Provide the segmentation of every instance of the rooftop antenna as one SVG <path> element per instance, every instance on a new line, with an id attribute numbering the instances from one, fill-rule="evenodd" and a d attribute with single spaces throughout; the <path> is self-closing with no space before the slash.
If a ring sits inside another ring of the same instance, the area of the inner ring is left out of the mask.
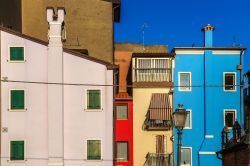
<path id="1" fill-rule="evenodd" d="M 142 36 L 143 48 L 143 53 L 145 50 L 145 29 L 149 27 L 147 24 L 148 23 L 142 23 L 144 24 L 140 27 L 142 32 Z"/>

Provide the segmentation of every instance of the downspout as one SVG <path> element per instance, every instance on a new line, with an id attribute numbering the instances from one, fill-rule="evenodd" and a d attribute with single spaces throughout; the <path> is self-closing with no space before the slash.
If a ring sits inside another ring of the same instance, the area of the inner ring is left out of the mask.
<path id="1" fill-rule="evenodd" d="M 118 74 L 118 69 L 113 69 L 113 165 L 115 165 L 115 157 L 116 153 L 115 155 L 116 149 L 115 150 L 116 144 L 115 146 L 116 142 L 116 139 L 115 141 L 116 135 L 116 133 L 115 130 L 116 132 L 115 123 L 116 125 L 115 121 L 116 123 L 115 110 L 115 102 L 116 90 L 117 84 L 116 77 L 117 79 L 116 75 Z"/>
<path id="2" fill-rule="evenodd" d="M 241 127 L 243 125 L 242 114 L 242 94 L 243 96 L 242 92 L 242 87 L 243 89 L 242 85 L 243 87 L 242 83 L 243 79 L 242 81 L 242 68 L 240 71 L 240 121 Z M 243 50 L 242 48 L 240 55 L 240 65 L 242 65 L 242 56 Z"/>
<path id="3" fill-rule="evenodd" d="M 203 145 L 205 140 L 206 130 L 206 51 L 204 51 L 204 66 L 203 64 L 204 68 L 204 74 L 203 72 L 204 76 L 204 86 L 203 84 L 204 88 L 203 86 L 204 96 L 204 137 L 202 142 L 198 151 L 198 166 L 200 166 L 200 155 L 199 153 Z"/>

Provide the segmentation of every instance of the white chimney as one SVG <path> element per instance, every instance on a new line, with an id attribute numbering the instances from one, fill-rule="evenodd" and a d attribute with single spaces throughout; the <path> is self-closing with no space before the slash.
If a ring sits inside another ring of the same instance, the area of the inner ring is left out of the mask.
<path id="1" fill-rule="evenodd" d="M 65 11 L 64 8 L 57 8 L 57 15 L 52 7 L 47 7 L 47 20 L 49 24 L 49 34 L 48 57 L 48 83 L 54 83 L 52 84 L 48 84 L 48 109 L 47 107 L 48 115 L 48 153 L 49 157 L 48 166 L 64 166 L 64 160 L 63 155 L 64 157 L 63 144 L 64 137 L 63 128 L 63 49 L 61 33 L 62 29 L 62 24 L 64 20 Z"/>

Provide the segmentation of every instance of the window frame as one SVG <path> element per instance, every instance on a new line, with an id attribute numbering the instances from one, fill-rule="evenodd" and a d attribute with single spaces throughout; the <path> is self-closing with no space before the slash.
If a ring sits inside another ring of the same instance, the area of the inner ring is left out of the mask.
<path id="1" fill-rule="evenodd" d="M 26 90 L 24 89 L 10 89 L 9 92 L 9 106 L 8 111 L 13 112 L 23 112 L 27 111 L 26 104 Z M 11 97 L 11 91 L 15 91 L 13 90 L 23 90 L 24 92 L 24 109 L 11 109 L 11 99 L 12 95 Z"/>
<path id="2" fill-rule="evenodd" d="M 178 91 L 183 92 L 191 92 L 192 90 L 192 76 L 191 72 L 178 72 Z M 180 78 L 181 74 L 189 74 L 190 78 L 189 80 L 190 84 L 190 86 L 188 87 L 181 87 L 180 82 Z M 182 88 L 187 88 L 185 89 L 180 89 Z"/>
<path id="3" fill-rule="evenodd" d="M 102 89 L 98 88 L 89 88 L 85 90 L 85 109 L 84 110 L 88 112 L 99 112 L 103 111 L 103 109 L 102 105 L 103 101 L 101 100 L 103 100 L 102 95 L 103 94 Z M 90 90 L 99 90 L 100 92 L 100 109 L 88 109 L 88 91 Z"/>
<path id="4" fill-rule="evenodd" d="M 26 52 L 25 45 L 12 45 L 8 46 L 8 62 L 13 63 L 21 63 L 26 62 Z M 11 60 L 10 50 L 11 48 L 15 48 L 16 47 L 23 47 L 23 55 L 24 53 L 23 58 L 24 56 L 23 60 Z"/>
<path id="5" fill-rule="evenodd" d="M 116 119 L 117 120 L 128 120 L 129 118 L 129 107 L 127 103 L 118 103 L 115 105 L 115 109 L 116 113 L 115 111 L 116 115 L 115 117 Z M 127 118 L 122 119 L 118 119 L 117 117 L 118 113 L 117 110 L 117 106 L 125 106 L 126 104 L 127 108 Z"/>
<path id="6" fill-rule="evenodd" d="M 236 92 L 237 90 L 237 85 L 236 87 L 237 84 L 237 73 L 235 72 L 223 72 L 223 88 L 224 92 Z M 234 74 L 234 84 L 236 85 L 232 85 L 235 87 L 233 90 L 226 90 L 225 87 L 226 89 L 225 78 L 226 74 Z"/>
<path id="7" fill-rule="evenodd" d="M 115 158 L 117 162 L 128 162 L 129 160 L 129 142 L 127 141 L 116 141 L 116 150 L 115 148 L 116 152 L 115 150 L 116 154 L 115 152 Z M 127 159 L 118 159 L 118 143 L 127 143 Z"/>
<path id="8" fill-rule="evenodd" d="M 26 141 L 24 140 L 16 139 L 12 139 L 14 140 L 9 140 L 9 158 L 8 162 L 15 163 L 22 163 L 27 161 L 27 159 L 25 159 L 26 155 Z M 24 159 L 22 160 L 11 160 L 11 142 L 15 142 L 13 141 L 23 141 L 24 143 L 24 153 L 23 156 L 24 154 Z"/>
<path id="9" fill-rule="evenodd" d="M 192 110 L 190 109 L 186 109 L 187 113 L 188 111 L 190 115 L 190 127 L 185 127 L 182 129 L 192 129 Z"/>
<path id="10" fill-rule="evenodd" d="M 103 158 L 102 145 L 102 139 L 98 139 L 100 138 L 96 139 L 86 139 L 85 144 L 85 160 L 87 161 L 94 162 L 92 161 L 97 162 L 102 161 L 103 160 L 102 156 Z M 96 141 L 100 141 L 100 145 L 101 143 L 100 148 L 101 155 L 100 160 L 94 159 L 95 160 L 88 159 L 88 141 L 92 141 L 90 140 Z"/>
<path id="11" fill-rule="evenodd" d="M 191 163 L 190 166 L 192 166 L 192 162 L 193 164 L 192 159 L 192 147 L 181 146 L 181 149 L 190 149 L 190 159 Z M 181 166 L 185 166 L 187 165 L 183 165 L 180 163 Z"/>
<path id="12" fill-rule="evenodd" d="M 237 110 L 235 109 L 224 109 L 224 114 L 223 112 L 224 117 L 223 115 L 224 127 L 226 124 L 226 120 L 225 122 L 226 119 L 225 118 L 226 112 L 234 112 L 234 123 L 236 121 L 237 117 Z M 232 127 L 228 127 L 228 129 L 232 129 Z"/>

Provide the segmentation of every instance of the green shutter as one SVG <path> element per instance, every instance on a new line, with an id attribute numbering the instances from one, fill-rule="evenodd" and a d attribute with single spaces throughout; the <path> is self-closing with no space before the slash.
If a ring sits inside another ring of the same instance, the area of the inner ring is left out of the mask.
<path id="1" fill-rule="evenodd" d="M 13 61 L 23 61 L 24 59 L 24 47 L 10 47 L 10 60 Z"/>
<path id="2" fill-rule="evenodd" d="M 25 103 L 24 98 L 24 90 L 11 90 L 11 109 L 24 109 L 24 101 Z"/>
<path id="3" fill-rule="evenodd" d="M 10 160 L 24 160 L 24 141 L 11 141 L 11 149 L 10 156 Z"/>
<path id="4" fill-rule="evenodd" d="M 101 101 L 100 90 L 88 90 L 87 108 L 90 109 L 100 109 L 101 107 Z"/>
<path id="5" fill-rule="evenodd" d="M 101 141 L 99 140 L 88 140 L 87 143 L 87 159 L 90 160 L 101 160 Z"/>

